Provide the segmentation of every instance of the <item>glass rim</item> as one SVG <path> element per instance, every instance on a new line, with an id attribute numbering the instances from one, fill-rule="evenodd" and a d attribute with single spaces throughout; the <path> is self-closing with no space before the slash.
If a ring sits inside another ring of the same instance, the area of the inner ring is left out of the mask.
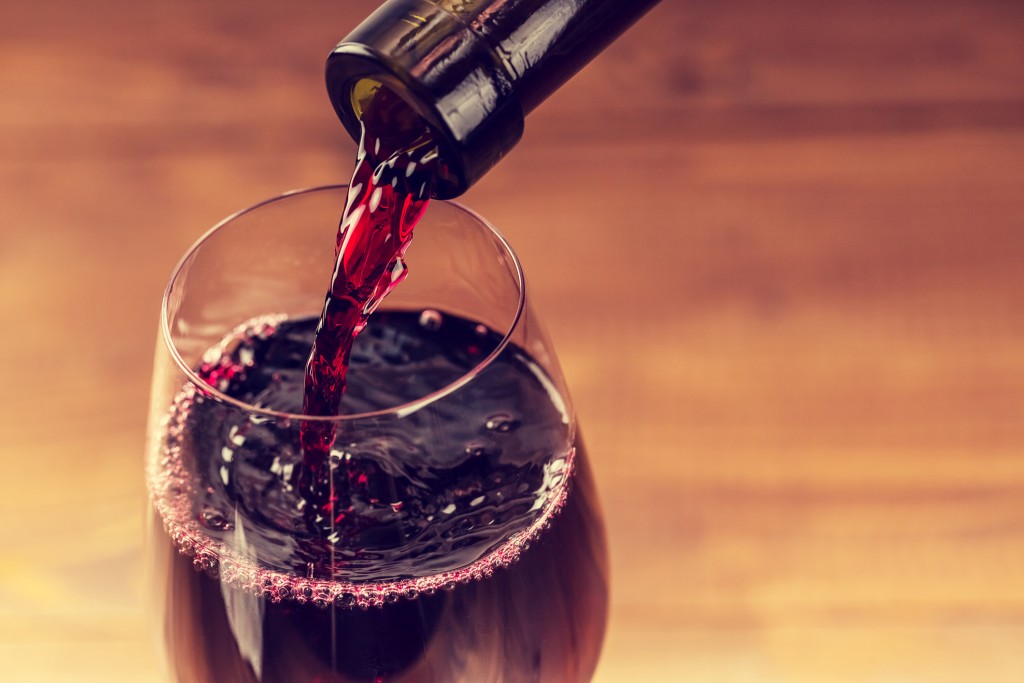
<path id="1" fill-rule="evenodd" d="M 485 358 L 452 382 L 420 398 L 395 406 L 379 410 L 333 416 L 311 415 L 281 411 L 254 405 L 228 395 L 204 381 L 184 360 L 175 343 L 170 327 L 170 304 L 173 290 L 180 277 L 187 262 L 220 230 L 240 218 L 267 206 L 299 196 L 328 191 L 347 190 L 348 184 L 333 184 L 294 189 L 261 201 L 227 216 L 208 229 L 186 250 L 173 269 L 163 294 L 161 304 L 161 339 L 176 364 L 190 384 L 204 395 L 252 414 L 278 420 L 296 420 L 329 423 L 343 423 L 390 416 L 403 418 L 451 394 L 468 384 L 497 359 L 509 344 L 522 319 L 526 303 L 526 287 L 524 273 L 518 256 L 505 236 L 487 220 L 471 209 L 455 201 L 432 199 L 431 203 L 443 203 L 468 216 L 496 239 L 498 245 L 510 258 L 515 270 L 518 299 L 515 312 L 500 341 Z"/>

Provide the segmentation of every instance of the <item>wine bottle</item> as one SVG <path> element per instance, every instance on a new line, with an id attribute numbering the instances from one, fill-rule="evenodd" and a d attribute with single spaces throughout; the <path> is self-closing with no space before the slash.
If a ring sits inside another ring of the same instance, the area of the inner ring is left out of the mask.
<path id="1" fill-rule="evenodd" d="M 462 194 L 500 160 L 522 137 L 525 117 L 658 2 L 648 0 L 388 0 L 351 33 L 329 55 L 326 68 L 327 89 L 334 108 L 352 137 L 359 138 L 361 113 L 381 85 L 394 92 L 427 122 L 433 132 L 440 159 L 435 195 L 446 199 Z"/>

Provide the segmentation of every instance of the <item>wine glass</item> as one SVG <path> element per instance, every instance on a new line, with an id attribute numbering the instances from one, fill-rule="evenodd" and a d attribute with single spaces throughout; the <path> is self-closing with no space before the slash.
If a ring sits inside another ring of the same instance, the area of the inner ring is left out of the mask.
<path id="1" fill-rule="evenodd" d="M 504 238 L 475 213 L 452 202 L 432 203 L 405 257 L 411 273 L 376 311 L 354 345 L 341 417 L 302 416 L 303 368 L 330 274 L 334 232 L 348 188 L 333 186 L 287 193 L 227 218 L 198 241 L 178 264 L 163 297 L 145 461 L 151 520 L 148 544 L 156 612 L 169 678 L 190 683 L 263 681 L 586 681 L 596 665 L 606 623 L 608 574 L 602 522 L 569 397 L 552 348 L 528 303 L 520 263 Z M 329 490 L 313 501 L 296 482 L 304 461 L 298 435 L 305 424 L 328 423 L 336 437 L 328 455 Z"/>

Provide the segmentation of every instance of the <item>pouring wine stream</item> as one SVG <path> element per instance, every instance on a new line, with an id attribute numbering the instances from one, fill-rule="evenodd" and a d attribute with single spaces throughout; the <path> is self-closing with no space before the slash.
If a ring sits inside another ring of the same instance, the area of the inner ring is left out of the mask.
<path id="1" fill-rule="evenodd" d="M 362 120 L 362 133 L 346 203 L 337 234 L 334 270 L 305 370 L 303 415 L 335 416 L 340 413 L 354 339 L 365 326 L 370 315 L 392 289 L 409 273 L 403 259 L 415 226 L 426 209 L 435 183 L 438 154 L 429 129 L 411 109 L 388 89 L 380 87 L 368 102 Z M 358 472 L 348 471 L 343 478 L 334 477 L 330 465 L 330 453 L 337 436 L 336 421 L 306 421 L 301 426 L 302 470 L 298 484 L 308 503 L 305 513 L 313 528 L 323 528 L 323 522 L 340 523 L 351 511 L 350 490 L 361 482 Z"/>

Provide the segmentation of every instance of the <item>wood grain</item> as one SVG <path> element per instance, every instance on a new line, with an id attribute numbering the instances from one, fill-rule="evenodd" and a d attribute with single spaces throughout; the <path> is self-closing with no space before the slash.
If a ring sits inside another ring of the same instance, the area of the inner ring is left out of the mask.
<path id="1" fill-rule="evenodd" d="M 800 3 L 665 2 L 530 117 L 524 142 L 464 200 L 502 228 L 520 252 L 535 299 L 555 339 L 594 458 L 613 549 L 613 614 L 598 680 L 807 682 L 1024 681 L 1024 111 L 1024 4 L 997 0 Z M 290 188 L 344 180 L 354 151 L 328 107 L 322 84 L 322 57 L 376 3 L 77 3 L 0 5 L 0 378 L 0 679 L 7 681 L 134 681 L 158 679 L 158 663 L 148 641 L 141 564 L 144 514 L 141 453 L 159 297 L 177 257 L 207 226 L 243 206 Z"/>

